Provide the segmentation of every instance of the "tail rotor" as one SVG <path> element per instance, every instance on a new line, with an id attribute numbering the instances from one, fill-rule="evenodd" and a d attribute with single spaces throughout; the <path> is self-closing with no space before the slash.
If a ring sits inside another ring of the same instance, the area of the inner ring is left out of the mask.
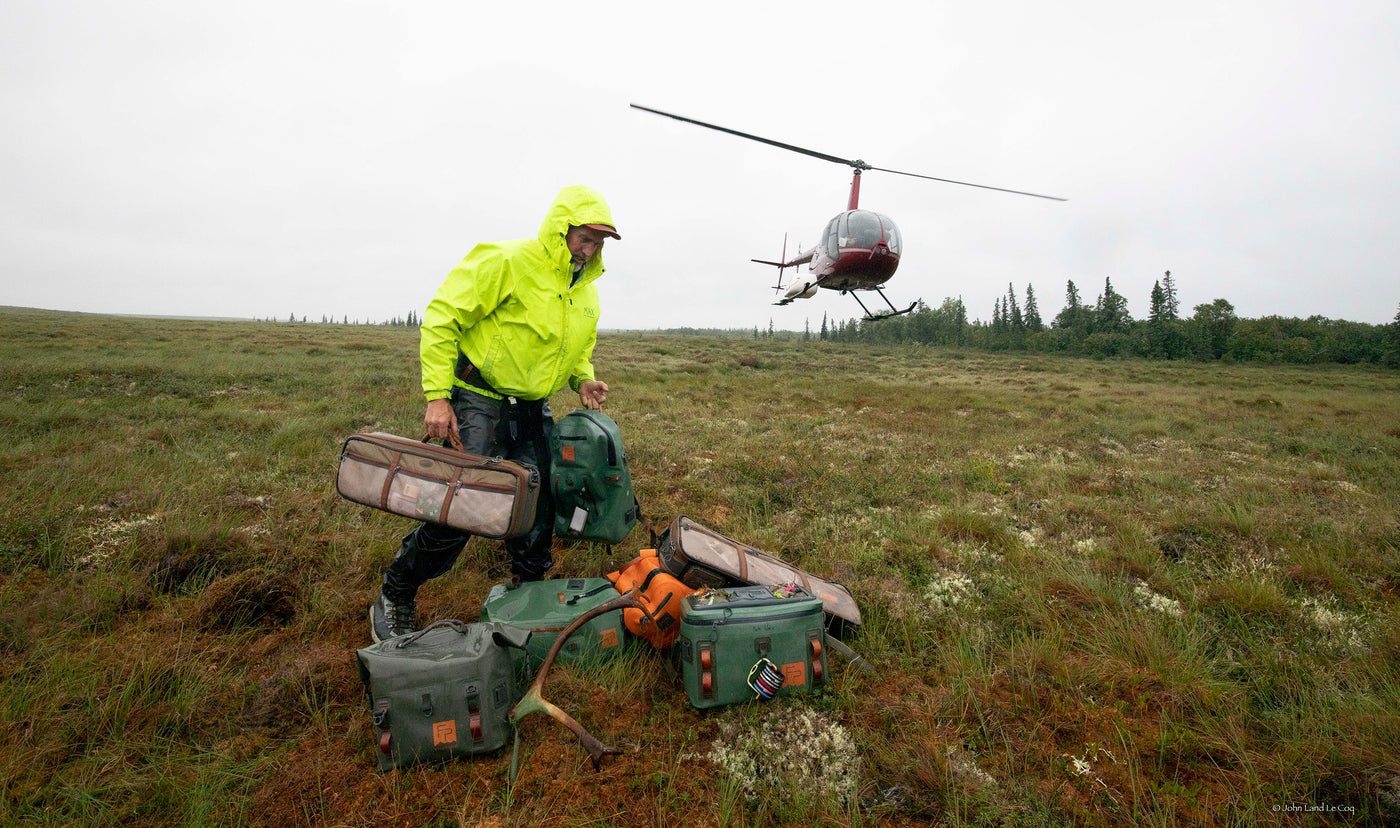
<path id="1" fill-rule="evenodd" d="M 777 284 L 774 287 L 775 295 L 783 290 L 783 277 L 785 270 L 785 264 L 779 264 Z M 779 260 L 780 263 L 786 262 L 786 253 L 787 233 L 785 233 L 782 249 L 782 254 Z"/>
<path id="2" fill-rule="evenodd" d="M 794 266 L 800 262 L 787 262 L 786 255 L 787 234 L 785 234 L 784 239 L 781 258 L 777 261 L 773 261 L 756 259 L 751 259 L 752 262 L 774 266 L 779 269 L 778 280 L 777 284 L 774 286 L 775 294 L 784 290 L 783 277 L 786 267 L 790 266 Z"/>

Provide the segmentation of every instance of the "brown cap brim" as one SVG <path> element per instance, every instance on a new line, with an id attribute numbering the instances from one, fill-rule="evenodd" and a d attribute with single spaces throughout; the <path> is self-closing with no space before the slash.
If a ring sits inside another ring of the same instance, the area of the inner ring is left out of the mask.
<path id="1" fill-rule="evenodd" d="M 621 238 L 616 229 L 609 225 L 603 224 L 586 224 L 584 226 L 601 232 L 618 240 Z"/>

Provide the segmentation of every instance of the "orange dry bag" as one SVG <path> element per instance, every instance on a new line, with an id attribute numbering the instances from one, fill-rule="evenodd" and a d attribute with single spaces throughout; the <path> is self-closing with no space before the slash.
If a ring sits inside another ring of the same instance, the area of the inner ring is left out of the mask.
<path id="1" fill-rule="evenodd" d="M 623 609 L 623 622 L 628 631 L 659 648 L 669 647 L 679 635 L 682 598 L 696 591 L 662 569 L 654 549 L 643 549 L 640 557 L 618 571 L 610 573 L 606 576 L 622 594 L 634 588 L 638 590 L 640 602 L 646 607 L 646 611 L 632 608 Z"/>

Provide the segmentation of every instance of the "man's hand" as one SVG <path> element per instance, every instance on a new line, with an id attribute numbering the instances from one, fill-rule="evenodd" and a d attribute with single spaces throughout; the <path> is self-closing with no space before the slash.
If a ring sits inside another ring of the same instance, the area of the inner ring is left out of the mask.
<path id="1" fill-rule="evenodd" d="M 446 438 L 451 434 L 456 434 L 458 429 L 457 420 L 449 399 L 441 398 L 428 402 L 424 420 L 427 436 L 431 438 Z"/>
<path id="2" fill-rule="evenodd" d="M 580 400 L 585 408 L 591 410 L 601 410 L 610 387 L 604 382 L 595 380 L 580 382 L 579 389 Z"/>

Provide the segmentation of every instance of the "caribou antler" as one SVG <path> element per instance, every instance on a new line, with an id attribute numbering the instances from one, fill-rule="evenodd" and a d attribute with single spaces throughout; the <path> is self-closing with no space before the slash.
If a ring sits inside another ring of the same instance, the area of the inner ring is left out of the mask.
<path id="1" fill-rule="evenodd" d="M 575 719 L 542 697 L 542 690 L 545 679 L 557 655 L 568 638 L 579 628 L 592 619 L 617 609 L 630 607 L 646 610 L 637 599 L 637 591 L 633 589 L 627 593 L 609 601 L 584 613 L 561 632 L 548 652 L 537 675 L 524 696 L 510 711 L 509 718 L 518 731 L 520 719 L 531 713 L 544 713 L 563 724 L 575 733 L 589 753 L 596 771 L 600 769 L 603 755 L 616 755 L 622 753 L 618 749 L 605 745 L 583 728 Z"/>

